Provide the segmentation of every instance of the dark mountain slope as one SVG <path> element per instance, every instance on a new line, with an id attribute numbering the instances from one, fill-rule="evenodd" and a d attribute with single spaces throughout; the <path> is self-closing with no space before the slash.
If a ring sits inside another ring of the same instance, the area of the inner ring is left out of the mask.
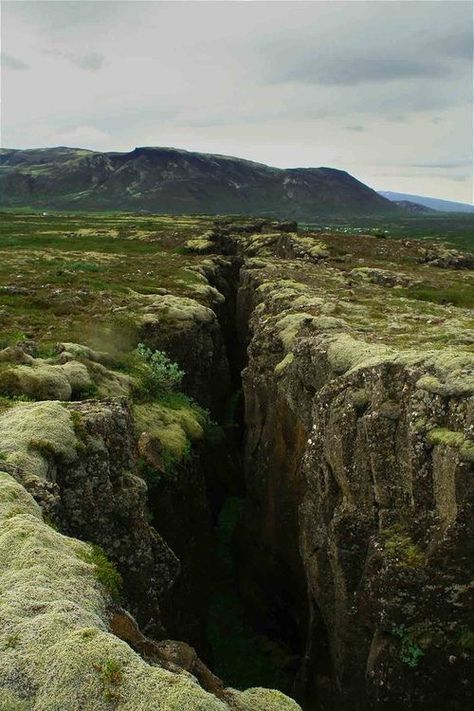
<path id="1" fill-rule="evenodd" d="M 18 150 L 0 149 L 0 206 L 28 206 L 52 209 L 97 209 L 147 211 L 175 214 L 190 213 L 227 213 L 283 216 L 309 220 L 321 215 L 335 216 L 399 212 L 398 207 L 345 172 L 329 168 L 309 168 L 277 169 L 262 164 L 227 156 L 197 153 L 171 148 L 140 147 L 128 153 L 103 153 L 71 148 L 59 147 L 48 149 Z"/>

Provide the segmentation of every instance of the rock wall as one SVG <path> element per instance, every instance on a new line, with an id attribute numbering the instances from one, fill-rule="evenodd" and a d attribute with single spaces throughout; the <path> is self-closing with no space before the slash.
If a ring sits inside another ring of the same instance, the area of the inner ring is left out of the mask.
<path id="1" fill-rule="evenodd" d="M 246 461 L 247 500 L 241 552 L 243 587 L 248 603 L 267 629 L 274 627 L 274 634 L 292 636 L 296 648 L 302 643 L 303 661 L 297 683 L 306 709 L 324 709 L 467 709 L 474 699 L 474 633 L 472 556 L 474 491 L 473 398 L 474 356 L 457 351 L 398 350 L 380 343 L 363 342 L 344 319 L 335 317 L 335 294 L 313 291 L 304 278 L 284 279 L 288 265 L 250 260 L 242 272 L 240 299 L 241 321 L 250 316 L 249 362 L 244 372 L 247 432 Z"/>

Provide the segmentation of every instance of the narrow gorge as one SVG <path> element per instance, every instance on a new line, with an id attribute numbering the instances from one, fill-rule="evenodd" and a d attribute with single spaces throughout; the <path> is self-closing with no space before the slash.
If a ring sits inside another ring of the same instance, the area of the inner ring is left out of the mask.
<path id="1" fill-rule="evenodd" d="M 299 230 L 295 222 L 222 218 L 126 218 L 104 218 L 103 226 L 87 228 L 63 218 L 53 239 L 29 224 L 37 240 L 31 258 L 17 252 L 2 272 L 0 327 L 7 334 L 0 350 L 0 709 L 46 711 L 200 711 L 365 711 L 469 709 L 474 700 L 474 398 L 473 313 L 469 305 L 437 299 L 437 288 L 473 294 L 473 257 L 438 244 Z M 158 354 L 171 386 L 153 380 Z"/>

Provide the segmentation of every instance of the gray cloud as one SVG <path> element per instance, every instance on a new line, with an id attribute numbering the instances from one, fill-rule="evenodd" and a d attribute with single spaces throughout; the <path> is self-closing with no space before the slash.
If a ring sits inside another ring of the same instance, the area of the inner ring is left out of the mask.
<path id="1" fill-rule="evenodd" d="M 113 21 L 123 10 L 134 11 L 133 6 L 137 6 L 142 3 L 133 1 L 127 2 L 111 0 L 100 1 L 94 0 L 25 0 L 19 2 L 9 2 L 4 0 L 3 4 L 15 5 L 15 13 L 24 17 L 29 21 L 33 20 L 35 23 L 53 33 L 61 33 L 65 31 L 74 31 L 79 26 L 97 27 L 103 22 Z"/>
<path id="2" fill-rule="evenodd" d="M 45 54 L 47 54 L 63 58 L 82 69 L 90 71 L 97 71 L 102 68 L 106 58 L 99 52 L 92 52 L 84 55 L 80 55 L 67 51 L 53 49 L 51 50 L 45 50 Z"/>
<path id="3" fill-rule="evenodd" d="M 381 56 L 348 56 L 341 58 L 323 58 L 316 56 L 297 60 L 285 70 L 279 72 L 277 82 L 294 82 L 349 86 L 379 82 L 396 81 L 415 78 L 440 78 L 448 76 L 452 70 L 441 63 L 426 62 L 399 58 L 388 58 Z"/>
<path id="4" fill-rule="evenodd" d="M 440 162 L 422 162 L 412 163 L 406 164 L 408 167 L 430 169 L 446 169 L 448 170 L 469 167 L 467 168 L 473 168 L 473 162 L 472 157 L 470 159 L 454 160 L 448 160 Z"/>
<path id="5" fill-rule="evenodd" d="M 16 70 L 24 70 L 29 68 L 29 65 L 20 59 L 19 59 L 8 54 L 2 52 L 0 57 L 1 67 L 4 68 Z"/>
<path id="6" fill-rule="evenodd" d="M 441 46 L 436 42 L 436 47 L 438 51 L 445 55 L 460 59 L 466 59 L 472 61 L 473 55 L 473 33 L 472 28 L 455 34 L 450 35 L 444 38 Z"/>
<path id="7" fill-rule="evenodd" d="M 365 130 L 365 128 L 363 126 L 359 125 L 347 125 L 349 126 L 345 126 L 345 130 L 355 132 L 364 132 Z"/>
<path id="8" fill-rule="evenodd" d="M 105 59 L 103 55 L 97 52 L 92 52 L 82 56 L 70 56 L 69 58 L 72 63 L 83 69 L 93 71 L 97 71 L 103 66 Z"/>

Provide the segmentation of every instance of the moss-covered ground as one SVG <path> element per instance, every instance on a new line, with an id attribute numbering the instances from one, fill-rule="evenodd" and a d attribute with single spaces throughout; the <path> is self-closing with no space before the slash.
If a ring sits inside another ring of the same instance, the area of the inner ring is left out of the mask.
<path id="1" fill-rule="evenodd" d="M 177 294 L 189 294 L 190 287 L 199 281 L 190 269 L 200 258 L 184 252 L 183 246 L 187 238 L 205 231 L 211 223 L 205 218 L 183 218 L 94 215 L 53 215 L 2 213 L 0 224 L 0 346 L 4 347 L 21 339 L 34 338 L 46 349 L 53 342 L 61 340 L 74 341 L 100 347 L 128 340 L 133 329 L 133 316 L 130 312 L 130 293 L 153 294 L 165 289 Z"/>

